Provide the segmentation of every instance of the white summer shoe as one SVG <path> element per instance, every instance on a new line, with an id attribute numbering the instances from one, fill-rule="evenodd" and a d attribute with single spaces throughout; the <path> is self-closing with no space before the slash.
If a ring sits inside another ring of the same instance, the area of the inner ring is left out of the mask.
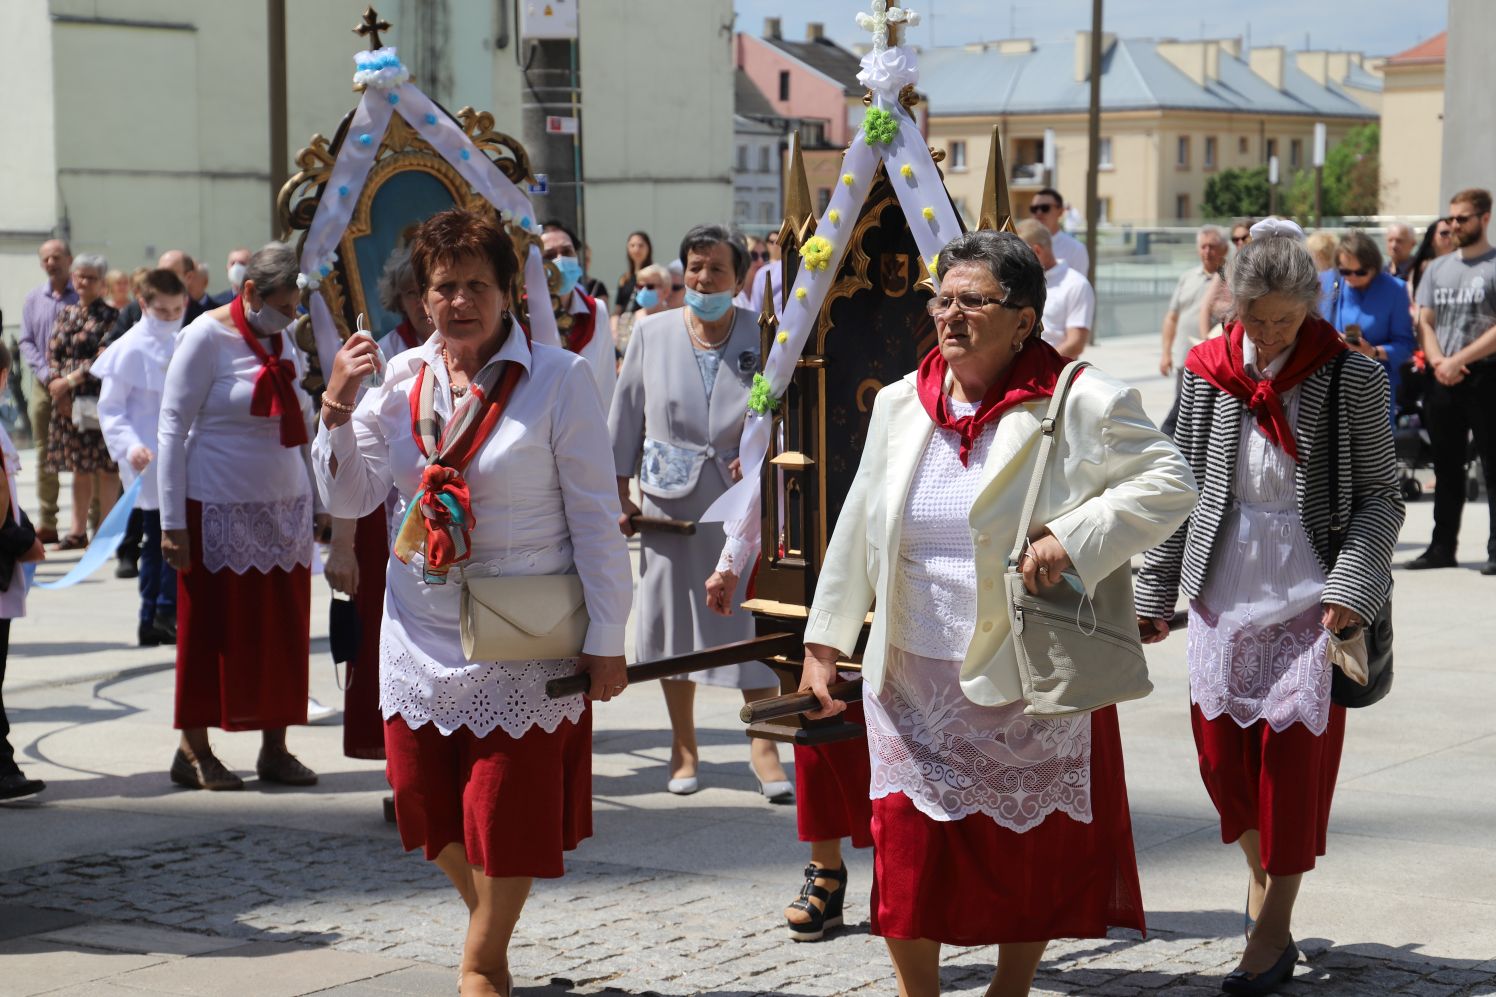
<path id="1" fill-rule="evenodd" d="M 336 716 L 339 711 L 331 707 L 325 706 L 309 695 L 307 705 L 307 725 L 322 723 Z"/>
<path id="2" fill-rule="evenodd" d="M 670 793 L 677 795 L 690 795 L 696 793 L 699 789 L 699 781 L 696 776 L 682 778 L 673 778 L 668 781 L 667 788 Z"/>
<path id="3" fill-rule="evenodd" d="M 780 805 L 794 803 L 794 783 L 787 780 L 778 780 L 766 782 L 759 778 L 750 761 L 750 769 L 758 783 L 761 793 L 769 803 Z"/>

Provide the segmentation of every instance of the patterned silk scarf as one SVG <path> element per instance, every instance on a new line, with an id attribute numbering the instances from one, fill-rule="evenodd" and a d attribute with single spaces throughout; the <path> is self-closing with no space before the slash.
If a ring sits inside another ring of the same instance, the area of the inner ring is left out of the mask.
<path id="1" fill-rule="evenodd" d="M 471 531 L 475 526 L 469 489 L 463 472 L 492 434 L 525 368 L 516 362 L 487 365 L 478 375 L 444 427 L 434 405 L 438 380 L 423 363 L 409 394 L 413 439 L 427 461 L 419 488 L 409 505 L 394 543 L 394 555 L 406 564 L 417 551 L 424 556 L 424 581 L 433 585 L 445 584 L 450 567 L 469 558 L 471 551 Z M 515 323 L 511 323 L 508 335 L 514 334 Z"/>

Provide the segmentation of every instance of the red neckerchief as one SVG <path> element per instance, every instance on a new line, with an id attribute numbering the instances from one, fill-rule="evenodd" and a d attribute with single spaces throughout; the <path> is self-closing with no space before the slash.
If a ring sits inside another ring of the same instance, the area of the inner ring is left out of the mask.
<path id="1" fill-rule="evenodd" d="M 1053 396 L 1059 376 L 1068 362 L 1049 344 L 1036 336 L 1029 339 L 1001 377 L 990 387 L 973 415 L 957 418 L 950 416 L 946 386 L 948 365 L 937 344 L 920 364 L 917 377 L 917 391 L 922 404 L 936 426 L 958 433 L 960 440 L 959 456 L 963 466 L 968 466 L 971 449 L 984 426 L 1017 405 Z"/>
<path id="2" fill-rule="evenodd" d="M 573 312 L 573 323 L 567 335 L 564 346 L 571 352 L 580 353 L 592 340 L 596 327 L 597 308 L 595 300 L 579 290 L 573 292 L 588 306 L 586 312 Z"/>
<path id="3" fill-rule="evenodd" d="M 1244 403 L 1267 438 L 1297 462 L 1298 455 L 1293 428 L 1282 405 L 1281 394 L 1301 383 L 1348 347 L 1332 325 L 1312 315 L 1300 327 L 1293 353 L 1284 368 L 1271 379 L 1255 380 L 1245 371 L 1243 350 L 1244 326 L 1234 321 L 1225 331 L 1224 335 L 1195 347 L 1187 355 L 1186 368 L 1219 389 Z"/>
<path id="4" fill-rule="evenodd" d="M 416 349 L 422 344 L 413 327 L 407 319 L 403 319 L 393 330 L 398 334 L 406 349 Z"/>
<path id="5" fill-rule="evenodd" d="M 261 365 L 253 387 L 250 411 L 252 415 L 271 418 L 280 417 L 280 444 L 288 449 L 308 443 L 307 429 L 295 387 L 295 367 L 290 360 L 279 356 L 283 341 L 279 333 L 270 336 L 271 347 L 269 351 L 260 342 L 247 323 L 242 295 L 231 302 L 230 313 L 235 327 Z"/>

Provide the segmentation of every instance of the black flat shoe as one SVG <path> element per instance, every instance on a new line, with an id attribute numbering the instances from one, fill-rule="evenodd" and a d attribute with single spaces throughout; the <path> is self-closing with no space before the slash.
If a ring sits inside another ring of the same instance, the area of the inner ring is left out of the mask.
<path id="1" fill-rule="evenodd" d="M 1238 997 L 1254 997 L 1275 993 L 1280 987 L 1291 979 L 1299 954 L 1296 944 L 1291 940 L 1273 966 L 1264 972 L 1254 974 L 1238 969 L 1224 978 L 1221 984 L 1222 992 Z"/>
<path id="2" fill-rule="evenodd" d="M 11 800 L 37 794 L 45 789 L 45 784 L 42 780 L 28 779 L 21 771 L 16 771 L 0 776 L 0 800 Z"/>
<path id="3" fill-rule="evenodd" d="M 121 558 L 117 563 L 114 573 L 115 577 L 121 579 L 132 579 L 138 577 L 139 573 L 137 561 Z"/>
<path id="4" fill-rule="evenodd" d="M 163 635 L 163 643 L 175 644 L 177 640 L 177 627 L 175 615 L 158 614 L 154 616 L 153 624 L 156 630 Z"/>
<path id="5" fill-rule="evenodd" d="M 1483 564 L 1479 570 L 1481 575 L 1486 576 L 1496 576 L 1496 558 L 1492 558 Z"/>
<path id="6" fill-rule="evenodd" d="M 818 941 L 822 939 L 827 929 L 841 927 L 843 923 L 843 911 L 848 875 L 844 865 L 836 871 L 810 864 L 805 869 L 805 880 L 798 898 L 788 906 L 808 914 L 811 920 L 804 923 L 786 922 L 792 940 L 799 942 Z M 833 893 L 818 885 L 816 880 L 830 880 L 839 883 Z M 820 907 L 811 902 L 811 897 L 822 902 Z"/>
<path id="7" fill-rule="evenodd" d="M 1457 567 L 1458 563 L 1454 553 L 1440 548 L 1430 547 L 1422 554 L 1406 563 L 1404 566 L 1406 570 L 1422 570 Z"/>
<path id="8" fill-rule="evenodd" d="M 174 756 L 170 771 L 170 779 L 175 784 L 187 788 L 214 791 L 234 791 L 243 789 L 243 780 L 229 770 L 213 755 L 197 758 L 190 758 L 180 747 Z"/>

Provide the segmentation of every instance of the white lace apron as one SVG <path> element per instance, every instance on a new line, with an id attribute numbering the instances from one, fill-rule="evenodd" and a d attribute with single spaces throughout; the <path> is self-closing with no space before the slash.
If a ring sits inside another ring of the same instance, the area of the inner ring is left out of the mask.
<path id="1" fill-rule="evenodd" d="M 961 466 L 956 434 L 936 429 L 916 471 L 905 510 L 891 602 L 890 637 L 882 691 L 864 698 L 872 773 L 871 798 L 902 792 L 920 811 L 935 820 L 950 821 L 981 813 L 1017 833 L 1029 830 L 1057 809 L 1084 823 L 1090 823 L 1090 716 L 1055 719 L 1025 718 L 1022 701 L 996 708 L 979 706 L 966 698 L 959 684 L 960 668 L 973 631 L 976 607 L 974 549 L 968 519 L 984 478 L 982 471 L 995 431 L 995 424 L 985 427 L 974 442 L 969 467 Z M 977 406 L 951 401 L 952 414 L 969 415 Z"/>
<path id="2" fill-rule="evenodd" d="M 1296 502 L 1294 460 L 1267 439 L 1250 415 L 1244 415 L 1234 485 L 1235 503 L 1223 522 L 1204 590 L 1190 605 L 1187 652 L 1191 698 L 1208 720 L 1227 714 L 1243 728 L 1265 719 L 1275 732 L 1297 722 L 1322 735 L 1329 719 L 1331 675 L 1327 657 L 1328 635 L 1321 623 L 1325 577 L 1300 520 Z M 1297 422 L 1298 389 L 1286 392 L 1283 401 L 1290 423 Z"/>
<path id="3" fill-rule="evenodd" d="M 298 566 L 310 566 L 312 558 L 312 498 L 309 493 L 284 499 L 236 503 L 202 501 L 203 564 L 210 573 L 227 569 L 239 575 L 251 570 L 266 573 L 275 570 L 289 571 Z"/>

